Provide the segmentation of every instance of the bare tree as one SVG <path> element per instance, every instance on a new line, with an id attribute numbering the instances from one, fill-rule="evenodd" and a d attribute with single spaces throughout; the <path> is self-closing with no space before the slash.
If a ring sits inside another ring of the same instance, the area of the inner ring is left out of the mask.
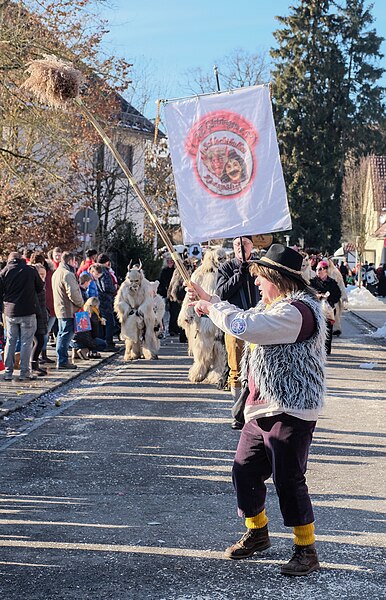
<path id="1" fill-rule="evenodd" d="M 267 52 L 260 52 L 250 53 L 240 48 L 236 48 L 228 55 L 214 61 L 212 66 L 209 69 L 205 70 L 200 67 L 188 70 L 185 74 L 185 88 L 188 93 L 196 94 L 199 93 L 209 93 L 217 91 L 217 86 L 216 79 L 213 72 L 214 63 L 218 68 L 219 78 L 222 91 L 266 83 L 269 77 L 269 61 Z"/>
<path id="2" fill-rule="evenodd" d="M 96 140 L 96 134 L 75 111 L 69 112 L 54 111 L 40 105 L 21 88 L 28 62 L 47 54 L 55 54 L 61 58 L 72 62 L 84 73 L 87 86 L 84 91 L 85 102 L 92 103 L 95 112 L 105 123 L 116 111 L 116 95 L 114 90 L 120 91 L 124 89 L 130 65 L 123 60 L 99 56 L 100 46 L 106 27 L 94 19 L 92 13 L 92 0 L 75 0 L 70 3 L 66 0 L 28 0 L 19 3 L 2 0 L 0 6 L 0 143 L 0 211 L 3 227 L 0 233 L 0 248 L 45 238 L 49 244 L 58 243 L 59 235 L 68 234 L 68 244 L 72 243 L 75 233 L 71 220 L 74 205 L 81 204 L 85 198 L 78 175 L 85 166 L 90 147 Z M 48 226 L 50 222 L 55 222 L 55 229 Z"/>
<path id="3" fill-rule="evenodd" d="M 342 221 L 342 238 L 345 243 L 355 244 L 360 269 L 362 264 L 364 252 L 368 238 L 373 234 L 376 226 L 372 217 L 373 215 L 377 216 L 377 211 L 380 210 L 381 184 L 376 175 L 374 169 L 376 162 L 376 157 L 371 156 L 363 156 L 358 160 L 351 158 L 346 166 L 342 189 L 341 205 Z M 358 281 L 360 286 L 361 279 L 359 276 Z"/>
<path id="4" fill-rule="evenodd" d="M 157 144 L 148 143 L 146 150 L 145 192 L 158 218 L 171 238 L 180 241 L 181 231 L 179 223 L 175 186 L 170 155 L 167 140 L 166 138 L 161 138 Z M 145 239 L 150 240 L 154 238 L 155 232 L 154 227 L 148 218 L 145 227 Z"/>
<path id="5" fill-rule="evenodd" d="M 355 243 L 359 257 L 362 257 L 369 232 L 368 229 L 368 221 L 366 218 L 366 198 L 368 163 L 368 157 L 362 157 L 359 162 L 352 160 L 346 166 L 343 184 L 341 205 L 342 219 L 342 237 L 345 242 Z"/>
<path id="6" fill-rule="evenodd" d="M 155 105 L 149 106 L 150 100 L 155 97 L 162 99 L 169 98 L 167 81 L 158 81 L 158 75 L 156 66 L 151 60 L 140 57 L 132 61 L 134 63 L 131 72 L 131 80 L 124 97 L 143 114 L 147 111 L 151 114 L 155 114 Z"/>

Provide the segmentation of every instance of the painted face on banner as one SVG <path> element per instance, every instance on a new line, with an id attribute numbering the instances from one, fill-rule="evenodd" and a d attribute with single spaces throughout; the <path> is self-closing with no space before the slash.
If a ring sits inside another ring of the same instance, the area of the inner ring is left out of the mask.
<path id="1" fill-rule="evenodd" d="M 251 184 L 256 174 L 257 168 L 256 159 L 254 148 L 258 141 L 258 134 L 254 126 L 243 117 L 235 113 L 226 111 L 215 111 L 207 114 L 194 124 L 187 136 L 185 147 L 193 163 L 196 177 L 201 186 L 214 195 L 221 198 L 235 198 L 241 195 Z"/>

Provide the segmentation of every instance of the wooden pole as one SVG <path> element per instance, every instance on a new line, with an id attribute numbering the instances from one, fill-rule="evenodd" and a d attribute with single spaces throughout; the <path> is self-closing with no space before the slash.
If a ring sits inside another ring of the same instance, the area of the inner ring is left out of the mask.
<path id="1" fill-rule="evenodd" d="M 221 91 L 220 86 L 219 78 L 218 69 L 216 65 L 214 65 L 213 69 L 215 76 L 216 80 L 217 90 L 219 92 Z"/>
<path id="2" fill-rule="evenodd" d="M 135 180 L 131 172 L 127 166 L 123 158 L 111 140 L 97 120 L 84 104 L 80 97 L 74 99 L 81 112 L 85 117 L 94 127 L 100 135 L 114 157 L 120 166 L 137 196 L 140 203 L 153 223 L 163 241 L 171 254 L 177 268 L 180 274 L 187 283 L 191 279 L 180 256 L 175 250 L 173 245 L 166 231 L 158 220 L 145 196 Z"/>

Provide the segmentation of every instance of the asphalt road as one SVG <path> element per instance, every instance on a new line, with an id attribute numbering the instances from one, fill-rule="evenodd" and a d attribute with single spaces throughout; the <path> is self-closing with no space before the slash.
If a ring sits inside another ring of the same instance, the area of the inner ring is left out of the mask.
<path id="1" fill-rule="evenodd" d="M 334 339 L 333 353 L 328 360 L 328 395 L 325 409 L 317 427 L 309 463 L 308 481 L 315 509 L 318 548 L 323 570 L 306 578 L 290 579 L 279 576 L 279 566 L 291 556 L 291 531 L 283 526 L 272 482 L 268 482 L 268 511 L 273 547 L 263 555 L 234 563 L 223 558 L 223 549 L 235 541 L 245 528 L 236 514 L 235 500 L 230 477 L 232 461 L 239 434 L 229 428 L 230 395 L 206 385 L 190 385 L 186 379 L 191 359 L 186 356 L 186 347 L 169 338 L 164 343 L 160 360 L 123 363 L 121 356 L 57 392 L 60 408 L 42 398 L 0 423 L 1 492 L 0 497 L 0 597 L 6 600 L 146 600 L 175 600 L 298 599 L 311 600 L 385 598 L 385 477 L 384 402 L 386 395 L 386 342 L 372 339 L 362 324 L 345 315 L 342 338 Z M 375 365 L 373 369 L 361 368 L 368 363 Z"/>

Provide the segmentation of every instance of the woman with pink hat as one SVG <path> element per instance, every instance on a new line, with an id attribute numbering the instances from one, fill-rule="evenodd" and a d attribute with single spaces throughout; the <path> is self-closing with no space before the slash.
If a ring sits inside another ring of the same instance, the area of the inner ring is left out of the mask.
<path id="1" fill-rule="evenodd" d="M 316 277 L 310 280 L 310 285 L 322 296 L 324 296 L 327 302 L 334 311 L 335 306 L 339 301 L 341 297 L 341 291 L 336 281 L 328 276 L 328 269 L 329 265 L 327 260 L 322 260 L 317 264 L 316 271 Z M 326 318 L 327 331 L 326 338 L 326 353 L 331 355 L 332 335 L 334 320 L 331 318 Z"/>

